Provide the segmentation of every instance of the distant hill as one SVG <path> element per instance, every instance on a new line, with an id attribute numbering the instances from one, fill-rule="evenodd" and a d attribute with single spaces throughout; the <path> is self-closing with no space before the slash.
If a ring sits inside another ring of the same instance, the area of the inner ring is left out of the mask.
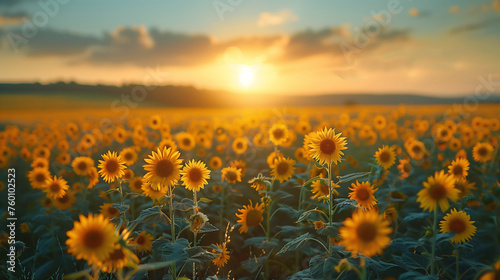
<path id="1" fill-rule="evenodd" d="M 63 106 L 76 107 L 88 106 L 101 107 L 118 106 L 127 102 L 140 103 L 141 107 L 250 107 L 285 106 L 323 106 L 346 105 L 386 105 L 409 104 L 421 105 L 426 104 L 443 104 L 464 103 L 465 96 L 451 98 L 426 96 L 411 94 L 334 94 L 293 96 L 254 94 L 240 94 L 222 91 L 204 90 L 188 86 L 175 86 L 171 85 L 159 86 L 148 90 L 142 85 L 125 85 L 120 87 L 104 85 L 83 85 L 72 82 L 68 83 L 60 82 L 52 84 L 43 85 L 38 83 L 28 84 L 0 84 L 0 107 L 7 108 L 9 101 L 14 101 L 15 106 L 35 108 L 42 106 L 48 108 Z M 477 101 L 484 103 L 500 103 L 500 95 L 492 95 L 489 99 Z"/>

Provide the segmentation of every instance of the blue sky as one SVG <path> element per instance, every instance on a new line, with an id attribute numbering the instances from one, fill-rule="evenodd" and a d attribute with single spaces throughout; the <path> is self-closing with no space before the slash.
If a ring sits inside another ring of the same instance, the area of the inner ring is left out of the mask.
<path id="1" fill-rule="evenodd" d="M 500 32 L 500 4 L 499 0 L 423 1 L 394 0 L 384 1 L 353 1 L 218 0 L 194 1 L 178 0 L 124 1 L 71 0 L 62 5 L 56 0 L 0 0 L 0 59 L 9 66 L 0 68 L 0 82 L 75 80 L 84 83 L 98 83 L 118 84 L 130 82 L 140 82 L 147 67 L 159 67 L 170 76 L 163 83 L 193 85 L 201 88 L 220 89 L 246 92 L 259 91 L 271 91 L 280 93 L 383 92 L 421 92 L 427 94 L 458 94 L 472 91 L 479 75 L 498 75 Z M 37 30 L 34 36 L 13 47 L 12 34 L 23 37 L 23 28 L 37 20 L 36 15 L 44 12 L 40 3 L 57 3 L 59 11 L 48 19 L 47 24 Z M 371 28 L 376 32 L 365 45 L 354 43 Z M 243 86 L 238 79 L 247 71 L 253 80 Z M 399 9 L 388 18 L 383 17 L 391 5 Z M 345 45 L 356 47 L 356 52 L 346 56 Z M 230 7 L 221 15 L 215 7 Z"/>

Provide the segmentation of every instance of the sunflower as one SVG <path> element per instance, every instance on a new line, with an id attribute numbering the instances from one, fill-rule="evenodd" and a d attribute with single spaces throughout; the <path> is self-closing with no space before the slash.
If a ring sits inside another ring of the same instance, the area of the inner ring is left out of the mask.
<path id="1" fill-rule="evenodd" d="M 196 146 L 196 142 L 195 137 L 191 134 L 187 132 L 181 132 L 176 135 L 176 140 L 180 149 L 187 151 L 191 150 Z"/>
<path id="2" fill-rule="evenodd" d="M 408 152 L 410 156 L 411 157 L 416 160 L 420 160 L 423 159 L 427 152 L 423 142 L 416 140 L 414 140 L 406 147 Z"/>
<path id="3" fill-rule="evenodd" d="M 222 162 L 221 158 L 217 156 L 212 156 L 209 161 L 209 165 L 212 170 L 217 170 L 221 168 L 222 166 Z"/>
<path id="4" fill-rule="evenodd" d="M 263 220 L 264 206 L 263 202 L 262 204 L 256 203 L 254 207 L 251 200 L 249 205 L 244 205 L 242 209 L 237 210 L 242 214 L 235 214 L 240 220 L 236 221 L 242 225 L 239 230 L 240 233 L 244 233 L 248 232 L 249 227 L 255 227 L 259 225 Z"/>
<path id="5" fill-rule="evenodd" d="M 239 138 L 235 138 L 232 144 L 232 149 L 233 149 L 235 153 L 239 155 L 244 153 L 247 149 L 248 145 L 248 141 L 246 138 L 242 137 L 237 137 Z"/>
<path id="6" fill-rule="evenodd" d="M 271 169 L 274 168 L 275 161 L 279 158 L 285 156 L 282 153 L 278 152 L 273 152 L 268 155 L 266 160 L 268 165 Z"/>
<path id="7" fill-rule="evenodd" d="M 269 130 L 269 138 L 272 143 L 277 146 L 281 145 L 287 141 L 288 136 L 289 132 L 287 127 L 284 123 L 278 122 L 273 124 L 271 128 Z"/>
<path id="8" fill-rule="evenodd" d="M 34 189 L 41 189 L 43 188 L 46 181 L 50 178 L 50 174 L 48 170 L 49 169 L 38 167 L 32 170 L 28 173 L 28 177 L 30 181 L 31 185 Z"/>
<path id="9" fill-rule="evenodd" d="M 251 183 L 251 187 L 255 189 L 255 190 L 259 192 L 260 191 L 262 191 L 266 190 L 266 185 L 263 180 L 254 180 L 253 182 L 249 182 Z"/>
<path id="10" fill-rule="evenodd" d="M 73 159 L 72 164 L 71 164 L 74 171 L 77 175 L 81 175 L 83 176 L 87 175 L 91 168 L 95 166 L 94 160 L 89 157 L 75 157 L 77 158 Z"/>
<path id="11" fill-rule="evenodd" d="M 111 219 L 119 216 L 120 214 L 120 213 L 117 209 L 113 207 L 114 203 L 104 203 L 104 204 L 100 206 L 100 213 L 105 217 L 109 219 Z"/>
<path id="12" fill-rule="evenodd" d="M 222 181 L 227 181 L 227 182 L 235 184 L 237 182 L 241 182 L 241 170 L 236 168 L 237 167 L 225 167 L 227 168 L 223 168 L 222 171 L 221 177 Z"/>
<path id="13" fill-rule="evenodd" d="M 241 175 L 242 177 L 245 176 L 246 171 L 247 167 L 247 163 L 242 160 L 234 160 L 230 162 L 230 166 L 233 167 L 237 168 L 237 169 L 241 170 Z"/>
<path id="14" fill-rule="evenodd" d="M 161 117 L 157 115 L 154 115 L 150 117 L 149 122 L 149 127 L 154 130 L 156 130 L 160 129 L 161 125 L 162 125 L 162 121 Z"/>
<path id="15" fill-rule="evenodd" d="M 317 220 L 319 221 L 314 221 L 313 223 L 314 227 L 316 230 L 322 228 L 324 228 L 325 225 L 323 221 L 321 220 Z"/>
<path id="16" fill-rule="evenodd" d="M 89 214 L 88 218 L 80 214 L 80 221 L 75 221 L 73 229 L 67 232 L 68 240 L 65 242 L 68 247 L 68 252 L 76 257 L 76 259 L 85 259 L 88 263 L 93 263 L 107 259 L 114 250 L 114 245 L 118 240 L 118 236 L 115 231 L 115 226 L 106 218 L 102 215 L 97 215 Z"/>
<path id="17" fill-rule="evenodd" d="M 453 161 L 452 161 L 450 165 L 448 166 L 449 170 L 448 172 L 454 179 L 458 181 L 459 180 L 464 179 L 467 177 L 469 168 L 469 163 L 467 159 L 457 159 Z"/>
<path id="18" fill-rule="evenodd" d="M 43 189 L 43 191 L 47 193 L 47 197 L 54 199 L 63 197 L 69 188 L 67 181 L 61 178 L 58 179 L 55 175 L 54 178 L 49 178 L 45 183 Z"/>
<path id="19" fill-rule="evenodd" d="M 343 154 L 342 150 L 348 149 L 346 148 L 347 142 L 344 137 L 340 137 L 341 133 L 335 134 L 335 129 L 324 129 L 315 133 L 310 136 L 310 140 L 309 149 L 311 156 L 321 164 L 328 163 L 326 164 L 331 164 L 332 162 L 336 164 L 340 161 Z"/>
<path id="20" fill-rule="evenodd" d="M 142 193 L 143 191 L 142 192 L 143 181 L 142 177 L 136 177 L 129 181 L 129 189 L 133 191 L 134 192 L 138 193 Z"/>
<path id="21" fill-rule="evenodd" d="M 229 252 L 226 247 L 226 243 L 221 244 L 223 245 L 217 244 L 216 245 L 218 248 L 218 250 L 213 249 L 212 252 L 213 253 L 217 255 L 217 257 L 216 257 L 212 260 L 213 264 L 219 267 L 222 267 L 228 262 L 229 258 Z"/>
<path id="22" fill-rule="evenodd" d="M 171 150 L 176 151 L 177 151 L 177 146 L 175 142 L 171 139 L 164 139 L 158 144 L 158 148 L 161 150 L 163 150 L 165 148 L 171 148 Z"/>
<path id="23" fill-rule="evenodd" d="M 136 238 L 133 238 L 129 240 L 129 244 L 135 245 L 136 250 L 140 253 L 144 252 L 150 252 L 152 248 L 152 242 L 154 238 L 151 234 L 147 234 L 146 231 L 142 231 Z"/>
<path id="24" fill-rule="evenodd" d="M 120 153 L 120 155 L 127 166 L 131 166 L 132 165 L 137 161 L 138 157 L 137 153 L 134 148 L 130 147 L 126 148 L 124 148 Z"/>
<path id="25" fill-rule="evenodd" d="M 351 199 L 355 199 L 360 207 L 362 207 L 366 209 L 370 209 L 377 204 L 377 200 L 373 194 L 378 190 L 367 181 L 360 183 L 357 180 L 356 183 L 352 183 L 350 190 L 349 197 Z"/>
<path id="26" fill-rule="evenodd" d="M 38 158 L 39 157 L 49 159 L 50 155 L 50 151 L 47 147 L 39 146 L 40 147 L 36 147 L 33 151 L 33 153 L 32 153 L 34 158 Z"/>
<path id="27" fill-rule="evenodd" d="M 309 159 L 306 151 L 303 147 L 299 147 L 295 150 L 294 155 L 297 161 L 306 165 L 309 163 Z"/>
<path id="28" fill-rule="evenodd" d="M 72 207 L 76 199 L 76 198 L 73 192 L 71 191 L 67 191 L 62 197 L 54 199 L 52 202 L 53 202 L 54 208 L 59 209 L 63 211 L 65 211 Z"/>
<path id="29" fill-rule="evenodd" d="M 207 169 L 206 164 L 200 161 L 191 160 L 184 166 L 181 172 L 181 181 L 183 181 L 186 188 L 191 191 L 199 191 L 204 188 L 207 183 L 207 179 L 209 179 L 211 171 Z"/>
<path id="30" fill-rule="evenodd" d="M 411 172 L 412 167 L 409 159 L 401 159 L 399 160 L 399 164 L 397 167 L 401 174 L 400 178 L 403 179 L 407 178 L 408 177 L 410 172 Z"/>
<path id="31" fill-rule="evenodd" d="M 99 173 L 104 180 L 109 183 L 113 182 L 117 179 L 122 177 L 124 175 L 124 171 L 126 167 L 122 158 L 115 152 L 108 151 L 108 153 L 102 155 L 103 160 L 99 160 Z"/>
<path id="32" fill-rule="evenodd" d="M 126 266 L 129 267 L 137 267 L 139 260 L 135 254 L 129 249 L 123 246 L 119 243 L 115 243 L 111 252 L 108 257 L 98 263 L 99 268 L 104 272 L 111 273 L 116 271 Z"/>
<path id="33" fill-rule="evenodd" d="M 471 183 L 464 179 L 460 179 L 455 182 L 455 188 L 459 190 L 460 191 L 459 198 L 462 198 L 466 196 L 470 193 L 471 193 L 471 190 L 475 190 L 477 189 L 474 185 L 476 184 L 473 182 Z"/>
<path id="34" fill-rule="evenodd" d="M 312 199 L 318 199 L 319 201 L 323 201 L 329 198 L 329 189 L 328 185 L 323 181 L 325 180 L 317 180 L 313 182 L 311 186 L 313 195 Z M 333 195 L 338 196 L 339 194 L 337 190 L 334 189 L 340 187 L 337 185 L 335 185 L 332 190 Z"/>
<path id="35" fill-rule="evenodd" d="M 384 169 L 388 169 L 395 163 L 396 157 L 395 147 L 391 147 L 383 145 L 383 147 L 378 150 L 375 154 L 375 157 L 378 165 L 382 166 Z"/>
<path id="36" fill-rule="evenodd" d="M 456 243 L 460 244 L 470 240 L 476 231 L 476 226 L 473 225 L 474 221 L 470 221 L 470 216 L 466 213 L 462 211 L 456 211 L 456 209 L 452 209 L 451 212 L 446 215 L 440 223 L 440 228 L 442 233 L 455 232 L 454 236 L 451 240 L 452 243 Z"/>
<path id="37" fill-rule="evenodd" d="M 282 183 L 288 180 L 293 176 L 295 169 L 293 166 L 296 164 L 295 160 L 289 158 L 279 157 L 274 163 L 274 167 L 272 171 L 271 170 L 271 175 L 273 176 Z"/>
<path id="38" fill-rule="evenodd" d="M 380 131 L 384 129 L 386 126 L 387 121 L 386 121 L 385 117 L 381 115 L 376 115 L 373 121 L 373 124 L 376 130 Z"/>
<path id="39" fill-rule="evenodd" d="M 87 187 L 88 189 L 92 189 L 99 181 L 99 175 L 96 167 L 92 167 L 88 173 L 89 183 Z"/>
<path id="40" fill-rule="evenodd" d="M 149 197 L 153 200 L 159 200 L 166 195 L 168 191 L 168 187 L 160 185 L 159 185 L 156 187 L 152 187 L 152 185 L 148 183 L 143 183 L 141 189 L 144 195 L 148 196 Z"/>
<path id="41" fill-rule="evenodd" d="M 147 165 L 144 165 L 144 169 L 149 172 L 144 176 L 144 180 L 152 185 L 152 187 L 158 189 L 162 186 L 168 187 L 174 185 L 180 178 L 180 165 L 183 159 L 179 159 L 180 154 L 179 152 L 164 148 L 163 150 L 158 149 L 157 152 L 152 151 L 152 155 L 149 155 L 149 159 L 145 159 Z"/>
<path id="42" fill-rule="evenodd" d="M 47 169 L 49 168 L 49 163 L 48 159 L 44 158 L 36 158 L 32 161 L 31 166 L 33 168 L 38 168 L 36 167 Z"/>
<path id="43" fill-rule="evenodd" d="M 420 207 L 431 212 L 435 210 L 438 204 L 443 212 L 449 208 L 449 204 L 448 199 L 453 201 L 457 201 L 460 191 L 454 187 L 454 178 L 447 174 L 443 170 L 439 172 L 436 172 L 434 176 L 428 177 L 427 182 L 423 182 L 424 188 L 418 192 L 417 202 L 420 202 Z"/>
<path id="44" fill-rule="evenodd" d="M 473 159 L 476 161 L 481 162 L 485 162 L 489 161 L 492 157 L 494 148 L 493 147 L 490 143 L 478 143 L 474 146 L 473 151 Z"/>
<path id="45" fill-rule="evenodd" d="M 384 248 L 388 246 L 391 240 L 389 236 L 393 229 L 389 227 L 389 221 L 384 220 L 383 216 L 372 210 L 370 211 L 364 211 L 360 209 L 352 215 L 352 218 L 347 218 L 344 222 L 344 226 L 339 229 L 339 233 L 342 238 L 340 244 L 345 247 L 347 251 L 352 251 L 356 253 L 360 253 L 368 257 L 378 254 L 381 254 Z"/>
<path id="46" fill-rule="evenodd" d="M 496 280 L 500 279 L 500 260 L 497 260 L 493 267 L 493 270 L 491 270 L 481 275 L 482 276 L 478 279 L 481 280 Z"/>

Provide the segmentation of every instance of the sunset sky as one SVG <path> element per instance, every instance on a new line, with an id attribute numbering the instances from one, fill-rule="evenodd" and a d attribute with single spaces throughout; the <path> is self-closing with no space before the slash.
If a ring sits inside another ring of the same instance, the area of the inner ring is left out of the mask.
<path id="1" fill-rule="evenodd" d="M 491 75 L 500 81 L 500 0 L 425 1 L 393 0 L 385 1 L 347 0 L 343 1 L 237 0 L 207 0 L 193 1 L 177 0 L 123 1 L 73 0 L 0 0 L 0 82 L 36 82 L 75 81 L 88 84 L 158 83 L 163 84 L 192 85 L 198 88 L 217 89 L 246 93 L 254 92 L 281 94 L 371 93 L 417 93 L 442 96 L 469 94 L 475 91 L 479 77 Z"/>

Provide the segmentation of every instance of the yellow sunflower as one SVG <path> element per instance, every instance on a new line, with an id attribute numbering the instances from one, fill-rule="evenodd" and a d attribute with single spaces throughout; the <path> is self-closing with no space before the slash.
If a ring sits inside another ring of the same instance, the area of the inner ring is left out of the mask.
<path id="1" fill-rule="evenodd" d="M 91 168 L 95 166 L 95 164 L 94 160 L 89 157 L 78 157 L 74 159 L 73 158 L 72 164 L 71 164 L 74 171 L 77 175 L 85 176 L 89 173 Z"/>
<path id="2" fill-rule="evenodd" d="M 373 194 L 378 190 L 367 181 L 359 183 L 357 180 L 356 183 L 352 183 L 350 190 L 349 197 L 351 199 L 355 199 L 360 207 L 367 209 L 371 209 L 373 207 L 377 204 L 377 200 Z"/>
<path id="3" fill-rule="evenodd" d="M 158 115 L 154 115 L 150 117 L 149 122 L 149 127 L 154 130 L 159 130 L 162 124 L 162 120 L 160 116 Z"/>
<path id="4" fill-rule="evenodd" d="M 478 189 L 474 186 L 475 184 L 475 182 L 468 182 L 468 181 L 464 179 L 460 179 L 455 182 L 455 188 L 459 190 L 460 191 L 459 198 L 462 198 L 466 196 L 470 193 L 471 193 L 471 190 L 475 190 Z"/>
<path id="5" fill-rule="evenodd" d="M 31 185 L 34 189 L 41 189 L 43 188 L 46 181 L 50 178 L 50 174 L 48 170 L 45 168 L 37 167 L 32 170 L 28 173 L 28 177 L 30 181 Z"/>
<path id="6" fill-rule="evenodd" d="M 411 157 L 416 160 L 420 160 L 424 158 L 425 157 L 427 152 L 425 146 L 423 142 L 416 140 L 414 140 L 408 145 L 407 150 L 410 156 Z"/>
<path id="7" fill-rule="evenodd" d="M 161 150 L 163 150 L 165 148 L 171 148 L 171 150 L 176 151 L 177 151 L 177 146 L 174 140 L 172 139 L 164 139 L 158 144 L 158 148 Z"/>
<path id="8" fill-rule="evenodd" d="M 180 179 L 180 165 L 183 159 L 179 159 L 180 154 L 179 152 L 164 148 L 163 150 L 158 149 L 157 152 L 152 151 L 152 155 L 149 155 L 149 159 L 145 159 L 147 165 L 144 165 L 144 169 L 149 172 L 144 176 L 144 180 L 152 185 L 153 188 L 159 188 L 163 186 L 167 187 L 172 186 Z"/>
<path id="9" fill-rule="evenodd" d="M 232 148 L 237 155 L 242 154 L 247 150 L 248 146 L 248 141 L 246 138 L 242 137 L 238 137 L 236 138 L 235 138 L 232 144 Z"/>
<path id="10" fill-rule="evenodd" d="M 76 200 L 76 198 L 73 192 L 68 190 L 62 197 L 52 200 L 54 207 L 54 208 L 59 209 L 63 211 L 65 211 L 71 208 Z"/>
<path id="11" fill-rule="evenodd" d="M 322 180 L 317 180 L 312 183 L 311 188 L 313 195 L 312 199 L 318 199 L 319 201 L 323 201 L 329 198 L 329 188 L 327 184 Z M 337 196 L 339 195 L 338 190 L 334 189 L 340 187 L 337 185 L 335 185 L 332 190 L 333 195 Z"/>
<path id="12" fill-rule="evenodd" d="M 271 128 L 269 130 L 269 138 L 272 143 L 277 146 L 281 145 L 287 141 L 289 132 L 287 127 L 284 123 L 280 122 L 278 122 L 273 124 Z"/>
<path id="13" fill-rule="evenodd" d="M 102 155 L 103 160 L 99 160 L 99 173 L 107 183 L 113 182 L 124 175 L 124 171 L 126 167 L 123 160 L 120 155 L 119 157 L 116 152 L 107 151 L 108 153 Z"/>
<path id="14" fill-rule="evenodd" d="M 183 181 L 186 188 L 191 191 L 199 191 L 204 188 L 207 183 L 207 181 L 210 177 L 210 173 L 211 171 L 207 169 L 206 164 L 200 161 L 191 160 L 184 166 L 181 172 L 181 181 Z"/>
<path id="15" fill-rule="evenodd" d="M 248 232 L 249 227 L 255 227 L 259 225 L 263 220 L 264 206 L 265 206 L 262 202 L 261 204 L 257 203 L 254 207 L 251 200 L 249 205 L 244 205 L 242 209 L 237 210 L 242 214 L 235 214 L 240 220 L 236 221 L 242 225 L 239 230 L 240 233 L 244 233 Z"/>
<path id="16" fill-rule="evenodd" d="M 152 185 L 148 183 L 143 183 L 141 188 L 144 195 L 148 196 L 149 197 L 153 200 L 159 200 L 166 195 L 168 191 L 168 187 L 162 186 L 163 185 L 159 185 L 156 187 L 152 187 Z"/>
<path id="17" fill-rule="evenodd" d="M 294 165 L 296 164 L 295 160 L 289 158 L 279 157 L 274 163 L 274 167 L 272 171 L 271 170 L 271 175 L 275 177 L 281 183 L 288 180 L 293 176 L 295 169 Z"/>
<path id="18" fill-rule="evenodd" d="M 113 207 L 114 203 L 104 203 L 104 204 L 100 206 L 100 213 L 105 217 L 109 219 L 111 219 L 119 216 L 120 214 L 120 213 L 117 209 Z"/>
<path id="19" fill-rule="evenodd" d="M 92 167 L 89 172 L 88 175 L 89 180 L 89 184 L 87 187 L 88 189 L 92 189 L 99 181 L 99 176 L 96 167 Z"/>
<path id="20" fill-rule="evenodd" d="M 393 229 L 389 227 L 389 221 L 384 220 L 383 216 L 374 211 L 364 211 L 360 209 L 352 215 L 352 218 L 347 218 L 344 222 L 344 226 L 339 229 L 339 233 L 342 238 L 340 245 L 344 246 L 347 251 L 351 251 L 355 253 L 360 253 L 368 257 L 382 253 L 384 248 L 388 246 L 391 240 L 389 236 Z"/>
<path id="21" fill-rule="evenodd" d="M 196 146 L 196 142 L 195 137 L 191 134 L 187 132 L 181 132 L 176 135 L 176 140 L 180 149 L 187 151 L 191 150 Z"/>
<path id="22" fill-rule="evenodd" d="M 375 157 L 378 165 L 382 166 L 385 169 L 389 169 L 395 162 L 396 158 L 396 154 L 395 147 L 391 147 L 383 145 L 384 146 L 381 148 L 375 153 Z"/>
<path id="23" fill-rule="evenodd" d="M 407 178 L 409 176 L 409 172 L 410 174 L 412 168 L 409 159 L 401 159 L 399 160 L 399 164 L 397 167 L 401 174 L 400 178 L 403 179 Z"/>
<path id="24" fill-rule="evenodd" d="M 111 252 L 108 257 L 98 263 L 99 268 L 104 272 L 110 273 L 115 272 L 120 269 L 126 266 L 129 267 L 137 267 L 139 260 L 135 254 L 129 249 L 123 246 L 119 243 L 115 243 Z"/>
<path id="25" fill-rule="evenodd" d="M 449 169 L 448 173 L 456 180 L 461 180 L 466 178 L 468 174 L 469 166 L 469 161 L 466 159 L 460 159 L 462 158 L 452 161 L 451 163 L 448 167 Z"/>
<path id="26" fill-rule="evenodd" d="M 332 162 L 336 164 L 340 161 L 343 154 L 342 150 L 348 149 L 346 148 L 347 142 L 345 137 L 340 137 L 341 133 L 335 134 L 335 129 L 327 129 L 326 127 L 322 130 L 314 133 L 310 136 L 310 140 L 309 149 L 311 156 L 321 164 L 328 163 L 326 164 L 331 164 Z"/>
<path id="27" fill-rule="evenodd" d="M 470 221 L 470 216 L 466 213 L 462 211 L 456 211 L 456 209 L 452 209 L 451 212 L 446 215 L 440 223 L 440 228 L 442 233 L 454 232 L 455 234 L 451 241 L 452 243 L 456 243 L 460 244 L 470 240 L 476 231 L 476 226 L 473 225 L 474 221 Z"/>
<path id="28" fill-rule="evenodd" d="M 35 158 L 31 164 L 32 169 L 33 168 L 38 168 L 36 167 L 48 169 L 49 167 L 49 163 L 48 159 L 44 158 Z"/>
<path id="29" fill-rule="evenodd" d="M 319 229 L 324 228 L 325 225 L 323 221 L 321 220 L 317 220 L 319 221 L 314 221 L 313 223 L 314 227 L 316 230 Z"/>
<path id="30" fill-rule="evenodd" d="M 68 240 L 65 242 L 68 247 L 68 252 L 76 257 L 76 259 L 83 259 L 92 264 L 107 259 L 114 250 L 114 245 L 118 240 L 118 236 L 115 231 L 115 226 L 106 218 L 102 215 L 97 215 L 89 214 L 88 218 L 82 215 L 79 216 L 80 221 L 75 221 L 73 229 L 67 232 Z"/>
<path id="31" fill-rule="evenodd" d="M 129 242 L 130 244 L 135 245 L 136 250 L 140 253 L 144 252 L 150 252 L 152 248 L 152 242 L 154 239 L 153 235 L 145 233 L 147 231 L 143 231 L 135 238 L 130 239 Z"/>
<path id="32" fill-rule="evenodd" d="M 54 199 L 63 197 L 69 188 L 67 181 L 61 178 L 57 178 L 55 175 L 54 178 L 49 178 L 45 183 L 43 189 L 43 191 L 47 193 L 47 197 L 51 199 Z"/>
<path id="33" fill-rule="evenodd" d="M 241 169 L 237 169 L 236 167 L 225 167 L 227 168 L 223 168 L 222 171 L 221 177 L 222 181 L 226 181 L 230 183 L 234 184 L 237 182 L 241 182 Z"/>
<path id="34" fill-rule="evenodd" d="M 217 156 L 212 156 L 209 161 L 209 165 L 212 170 L 217 170 L 221 168 L 222 166 L 222 162 L 221 158 Z"/>
<path id="35" fill-rule="evenodd" d="M 460 191 L 454 187 L 454 178 L 447 174 L 446 175 L 443 169 L 442 171 L 436 172 L 434 176 L 428 177 L 427 182 L 422 183 L 424 187 L 418 194 L 417 202 L 420 202 L 420 207 L 431 212 L 435 211 L 438 204 L 444 213 L 449 207 L 448 199 L 453 201 L 457 201 Z"/>
<path id="36" fill-rule="evenodd" d="M 217 244 L 216 245 L 218 248 L 218 250 L 212 250 L 212 253 L 216 254 L 217 256 L 216 258 L 212 260 L 213 264 L 219 267 L 222 267 L 228 262 L 229 258 L 229 252 L 226 247 L 226 243 L 221 244 L 223 245 Z"/>
<path id="37" fill-rule="evenodd" d="M 475 161 L 482 162 L 486 162 L 490 160 L 492 158 L 494 149 L 492 145 L 489 143 L 477 143 L 473 148 L 473 158 Z"/>
<path id="38" fill-rule="evenodd" d="M 279 158 L 285 156 L 282 153 L 278 152 L 273 152 L 268 155 L 266 160 L 268 165 L 271 169 L 274 168 L 275 161 Z"/>
<path id="39" fill-rule="evenodd" d="M 137 161 L 138 157 L 137 153 L 134 148 L 130 147 L 126 148 L 124 148 L 120 153 L 120 155 L 127 166 L 131 166 L 132 165 Z"/>
<path id="40" fill-rule="evenodd" d="M 142 177 L 136 177 L 129 181 L 129 189 L 133 191 L 134 192 L 138 193 L 142 193 L 143 191 L 142 192 L 143 181 Z"/>

